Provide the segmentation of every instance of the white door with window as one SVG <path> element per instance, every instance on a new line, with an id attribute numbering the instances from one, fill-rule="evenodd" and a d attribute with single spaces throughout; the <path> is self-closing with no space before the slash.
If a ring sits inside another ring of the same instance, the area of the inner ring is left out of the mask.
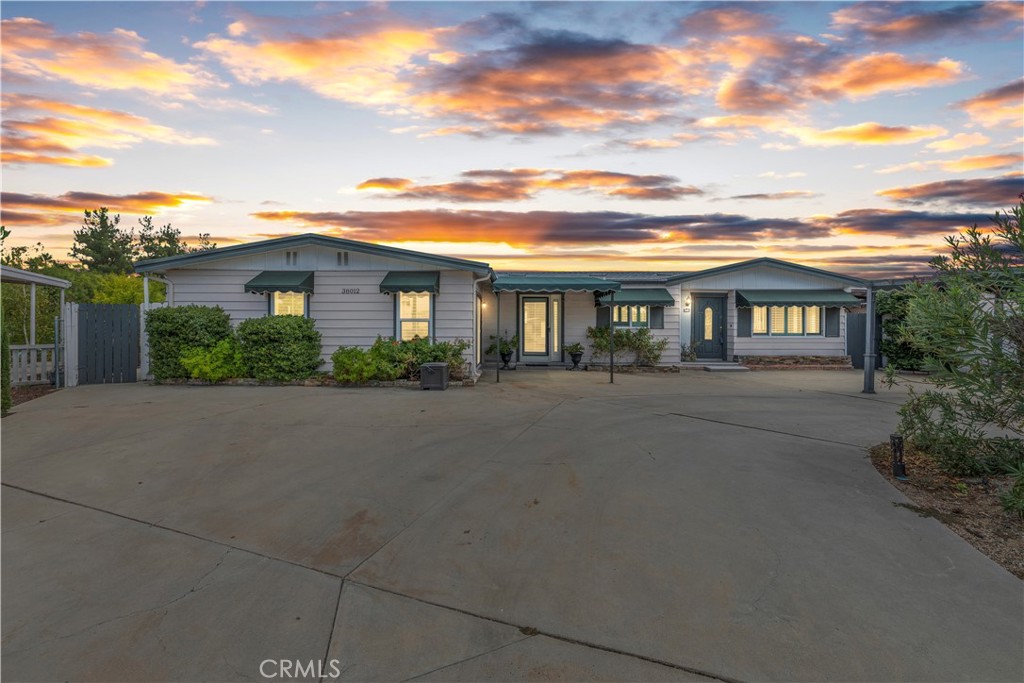
<path id="1" fill-rule="evenodd" d="M 523 363 L 546 363 L 562 361 L 562 346 L 561 342 L 562 330 L 562 302 L 561 295 L 529 295 L 521 298 L 519 327 L 520 333 L 520 352 Z"/>

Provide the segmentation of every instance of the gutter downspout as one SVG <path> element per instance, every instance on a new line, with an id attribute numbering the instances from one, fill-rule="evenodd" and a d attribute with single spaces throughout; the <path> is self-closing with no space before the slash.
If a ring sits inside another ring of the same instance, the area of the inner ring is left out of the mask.
<path id="1" fill-rule="evenodd" d="M 478 347 L 482 342 L 482 314 L 476 300 L 477 294 L 477 286 L 484 281 L 490 280 L 491 275 L 489 274 L 483 277 L 473 280 L 473 291 L 474 325 L 473 338 L 475 342 L 473 353 L 474 366 L 477 356 L 479 356 L 481 367 L 483 363 L 483 352 Z M 476 375 L 482 374 L 481 368 L 474 368 L 477 370 Z M 478 334 L 479 330 L 479 340 L 477 340 Z"/>
<path id="2" fill-rule="evenodd" d="M 144 302 L 147 306 L 150 302 L 148 284 L 149 280 L 153 280 L 165 284 L 167 288 L 166 304 L 170 306 L 174 306 L 174 283 L 164 277 L 148 274 L 144 274 Z"/>

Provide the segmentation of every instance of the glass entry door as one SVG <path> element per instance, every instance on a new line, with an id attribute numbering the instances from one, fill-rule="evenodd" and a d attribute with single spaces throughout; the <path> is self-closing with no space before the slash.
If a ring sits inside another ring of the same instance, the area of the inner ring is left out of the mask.
<path id="1" fill-rule="evenodd" d="M 522 362 L 538 364 L 557 363 L 562 361 L 562 296 L 559 294 L 523 296 L 520 301 L 519 320 L 520 352 Z"/>

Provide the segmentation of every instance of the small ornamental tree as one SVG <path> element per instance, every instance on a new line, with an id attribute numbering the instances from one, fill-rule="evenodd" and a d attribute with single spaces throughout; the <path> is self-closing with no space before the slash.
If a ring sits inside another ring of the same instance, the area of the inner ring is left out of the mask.
<path id="1" fill-rule="evenodd" d="M 909 399 L 899 410 L 901 431 L 949 472 L 962 475 L 1005 470 L 1024 463 L 1024 228 L 1024 195 L 1017 206 L 994 217 L 994 229 L 985 234 L 976 227 L 946 239 L 951 253 L 931 261 L 938 277 L 934 283 L 915 283 L 908 287 L 907 315 L 899 339 L 921 351 L 923 368 L 931 372 L 928 388 L 918 393 L 912 386 Z M 892 384 L 900 381 L 891 367 L 887 379 Z"/>

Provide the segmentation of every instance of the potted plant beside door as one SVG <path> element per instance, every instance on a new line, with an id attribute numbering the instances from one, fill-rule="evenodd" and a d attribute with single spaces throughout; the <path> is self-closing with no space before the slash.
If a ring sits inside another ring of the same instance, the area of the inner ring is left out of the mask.
<path id="1" fill-rule="evenodd" d="M 508 336 L 507 329 L 504 334 L 499 337 L 492 335 L 490 337 L 492 343 L 484 352 L 489 355 L 497 353 L 500 357 L 503 364 L 502 369 L 510 369 L 509 366 L 512 356 L 518 346 L 518 335 Z"/>
<path id="2" fill-rule="evenodd" d="M 580 341 L 565 345 L 565 352 L 569 354 L 573 364 L 571 370 L 579 370 L 579 365 L 582 359 L 584 348 Z"/>

